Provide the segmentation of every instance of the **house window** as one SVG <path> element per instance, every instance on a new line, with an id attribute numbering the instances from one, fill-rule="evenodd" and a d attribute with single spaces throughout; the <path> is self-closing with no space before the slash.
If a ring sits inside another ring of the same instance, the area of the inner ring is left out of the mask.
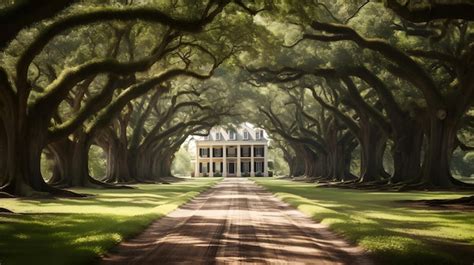
<path id="1" fill-rule="evenodd" d="M 228 133 L 229 135 L 229 140 L 236 140 L 236 132 L 231 130 L 230 129 Z"/>
<path id="2" fill-rule="evenodd" d="M 215 135 L 216 140 L 221 140 L 221 133 L 219 132 L 218 131 Z"/>
<path id="3" fill-rule="evenodd" d="M 243 136 L 244 140 L 248 140 L 249 138 L 249 132 L 248 131 L 244 131 L 244 132 Z"/>
<path id="4" fill-rule="evenodd" d="M 207 148 L 200 148 L 200 157 L 208 157 L 209 155 L 209 149 Z"/>
<path id="5" fill-rule="evenodd" d="M 228 147 L 227 152 L 227 156 L 230 157 L 236 157 L 236 152 L 237 154 L 236 149 L 236 147 Z"/>
<path id="6" fill-rule="evenodd" d="M 258 140 L 263 139 L 263 130 L 257 130 L 256 133 L 256 139 Z"/>
<path id="7" fill-rule="evenodd" d="M 210 166 L 209 163 L 199 163 L 199 172 L 202 173 L 209 173 Z"/>
<path id="8" fill-rule="evenodd" d="M 241 171 L 244 173 L 249 173 L 250 171 L 250 163 L 252 162 L 242 162 L 241 165 Z"/>
<path id="9" fill-rule="evenodd" d="M 215 148 L 217 149 L 213 149 L 213 156 L 216 157 L 222 157 L 222 149 L 220 148 Z"/>
<path id="10" fill-rule="evenodd" d="M 250 157 L 250 147 L 241 147 L 241 157 Z"/>
<path id="11" fill-rule="evenodd" d="M 254 150 L 254 156 L 257 157 L 263 157 L 264 155 L 264 147 L 255 147 Z"/>
<path id="12" fill-rule="evenodd" d="M 258 173 L 263 173 L 264 171 L 264 162 L 255 162 L 255 172 Z"/>

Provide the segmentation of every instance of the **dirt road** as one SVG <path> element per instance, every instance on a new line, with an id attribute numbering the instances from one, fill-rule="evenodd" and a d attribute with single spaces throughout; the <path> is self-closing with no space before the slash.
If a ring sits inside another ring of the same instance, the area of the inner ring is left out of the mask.
<path id="1" fill-rule="evenodd" d="M 371 264 L 359 248 L 353 247 L 331 233 L 323 226 L 312 221 L 300 212 L 292 208 L 246 178 L 228 178 L 179 209 L 156 222 L 136 238 L 122 243 L 103 259 L 102 264 L 225 264 L 242 263 L 265 264 Z"/>

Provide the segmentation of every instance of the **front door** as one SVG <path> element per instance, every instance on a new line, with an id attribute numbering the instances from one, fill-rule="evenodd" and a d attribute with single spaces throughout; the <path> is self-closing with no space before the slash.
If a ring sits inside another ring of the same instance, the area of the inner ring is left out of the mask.
<path id="1" fill-rule="evenodd" d="M 235 175 L 235 163 L 233 162 L 229 162 L 228 165 L 228 173 L 231 175 Z"/>

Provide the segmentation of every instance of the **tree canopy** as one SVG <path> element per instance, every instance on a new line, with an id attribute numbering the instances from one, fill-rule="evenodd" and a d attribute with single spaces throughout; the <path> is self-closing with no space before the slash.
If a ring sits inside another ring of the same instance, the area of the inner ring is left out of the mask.
<path id="1" fill-rule="evenodd" d="M 304 176 L 312 180 L 353 187 L 404 188 L 471 188 L 453 175 L 454 167 L 467 176 L 474 174 L 468 163 L 472 162 L 474 115 L 474 3 L 467 1 L 424 0 L 420 1 L 378 0 L 371 1 L 287 0 L 132 1 L 126 0 L 94 1 L 55 0 L 45 5 L 33 0 L 0 1 L 0 23 L 5 30 L 0 33 L 0 185 L 2 192 L 19 196 L 52 194 L 58 196 L 82 196 L 63 189 L 74 186 L 124 188 L 123 184 L 141 182 L 159 182 L 170 176 L 175 154 L 190 135 L 204 135 L 215 125 L 249 121 L 269 131 L 274 146 L 288 164 L 291 176 Z M 91 145 L 101 148 L 106 156 L 106 173 L 103 179 L 92 178 L 88 165 Z M 52 162 L 52 177 L 46 182 L 41 172 L 42 153 Z"/>

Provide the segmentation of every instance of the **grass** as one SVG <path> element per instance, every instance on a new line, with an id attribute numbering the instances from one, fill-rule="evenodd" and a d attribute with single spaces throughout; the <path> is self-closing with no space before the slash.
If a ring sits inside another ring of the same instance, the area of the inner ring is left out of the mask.
<path id="1" fill-rule="evenodd" d="M 88 264 L 97 262 L 99 256 L 124 239 L 137 234 L 142 231 L 153 221 L 168 213 L 197 195 L 220 180 L 216 178 L 197 178 L 192 180 L 166 185 L 136 185 L 134 190 L 107 190 L 77 189 L 73 191 L 95 195 L 92 197 L 77 199 L 0 199 L 0 205 L 15 212 L 20 215 L 0 215 L 0 264 L 4 265 L 25 264 Z"/>
<path id="2" fill-rule="evenodd" d="M 265 187 L 277 196 L 314 219 L 328 225 L 330 229 L 366 249 L 378 264 L 467 264 L 472 265 L 474 261 L 474 212 L 465 212 L 453 210 L 437 210 L 421 208 L 412 208 L 395 201 L 402 200 L 455 198 L 467 194 L 450 192 L 374 192 L 328 188 L 316 188 L 315 184 L 278 180 L 270 178 L 252 178 L 257 183 Z"/>

